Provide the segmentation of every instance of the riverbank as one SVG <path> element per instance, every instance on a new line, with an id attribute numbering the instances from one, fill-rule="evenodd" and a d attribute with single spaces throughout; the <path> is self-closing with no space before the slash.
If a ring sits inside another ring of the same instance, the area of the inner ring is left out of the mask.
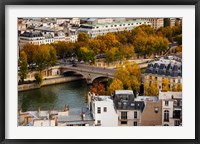
<path id="1" fill-rule="evenodd" d="M 74 81 L 85 79 L 81 76 L 77 77 L 78 76 L 72 76 L 70 77 L 58 77 L 51 79 L 44 80 L 41 85 L 39 85 L 35 83 L 28 84 L 18 85 L 18 92 L 31 90 L 33 89 L 37 89 L 41 87 L 51 85 L 63 83 Z"/>

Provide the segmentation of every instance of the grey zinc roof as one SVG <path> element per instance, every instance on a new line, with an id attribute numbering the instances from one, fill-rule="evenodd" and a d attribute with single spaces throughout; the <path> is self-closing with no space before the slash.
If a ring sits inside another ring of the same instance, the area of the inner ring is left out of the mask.
<path id="1" fill-rule="evenodd" d="M 44 35 L 40 32 L 25 32 L 19 36 L 28 37 L 42 37 Z"/>
<path id="2" fill-rule="evenodd" d="M 178 62 L 171 62 L 159 61 L 155 61 L 153 62 L 148 64 L 147 68 L 146 69 L 145 73 L 149 73 L 154 74 L 162 75 L 174 77 L 182 76 L 182 63 Z"/>

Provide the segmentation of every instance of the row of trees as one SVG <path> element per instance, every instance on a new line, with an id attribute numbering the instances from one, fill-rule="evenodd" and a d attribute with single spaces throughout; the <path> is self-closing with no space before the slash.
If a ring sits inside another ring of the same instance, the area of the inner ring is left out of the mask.
<path id="1" fill-rule="evenodd" d="M 151 81 L 151 84 L 150 84 L 147 82 L 144 83 L 144 93 L 145 91 L 144 95 L 153 96 L 157 96 L 158 94 L 159 89 L 159 85 L 157 80 L 155 80 Z M 168 78 L 163 78 L 162 83 L 162 91 L 171 91 L 171 90 L 175 92 L 181 92 L 182 90 L 182 84 L 180 83 L 173 84 L 172 89 L 170 89 L 170 82 Z"/>
<path id="2" fill-rule="evenodd" d="M 104 53 L 106 62 L 110 63 L 117 60 L 124 60 L 133 57 L 136 53 L 145 57 L 149 55 L 159 53 L 166 50 L 168 47 L 168 41 L 174 37 L 180 43 L 182 43 L 182 26 L 168 27 L 163 27 L 157 30 L 155 30 L 149 26 L 145 25 L 142 25 L 130 31 L 124 31 L 113 33 L 108 33 L 105 35 L 100 35 L 93 39 L 90 39 L 88 34 L 84 33 L 79 33 L 78 37 L 78 41 L 74 43 L 70 42 L 62 42 L 52 43 L 49 45 L 55 48 L 58 58 L 64 58 L 69 57 L 72 53 L 76 53 L 79 60 L 90 61 L 95 62 L 95 56 L 99 54 Z M 25 47 L 36 47 L 29 45 Z M 28 60 L 32 60 L 28 55 Z M 32 54 L 34 52 L 29 52 Z"/>
<path id="3" fill-rule="evenodd" d="M 20 51 L 19 64 L 19 75 L 22 82 L 23 82 L 26 77 L 28 73 L 28 66 L 34 65 L 33 64 L 37 66 L 37 70 L 38 70 L 40 74 L 36 75 L 36 77 L 40 76 L 40 77 L 42 76 L 41 73 L 44 69 L 49 68 L 53 66 L 57 63 L 57 56 L 56 49 L 52 46 L 48 44 L 46 45 L 40 45 L 26 44 L 22 50 Z M 39 82 L 40 84 L 40 81 Z"/>

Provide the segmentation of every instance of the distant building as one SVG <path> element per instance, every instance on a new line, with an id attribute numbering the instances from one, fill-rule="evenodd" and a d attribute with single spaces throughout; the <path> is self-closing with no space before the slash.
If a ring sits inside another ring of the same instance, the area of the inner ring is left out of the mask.
<path id="1" fill-rule="evenodd" d="M 157 29 L 161 28 L 159 27 L 164 27 L 164 19 L 162 18 L 136 18 L 136 19 L 149 21 L 152 25 L 151 24 L 152 28 Z"/>
<path id="2" fill-rule="evenodd" d="M 140 126 L 141 124 L 141 114 L 144 108 L 144 102 L 142 101 L 135 101 L 134 98 L 135 98 L 132 90 L 116 90 L 114 96 L 114 103 L 118 116 L 118 126 Z"/>
<path id="3" fill-rule="evenodd" d="M 123 31 L 125 30 L 130 31 L 136 27 L 144 24 L 147 25 L 151 25 L 151 23 L 147 21 L 143 20 L 132 20 L 128 21 L 121 21 L 120 23 L 120 21 L 109 23 L 92 24 L 81 24 L 80 29 L 79 27 L 78 32 L 84 32 L 88 34 L 90 38 L 94 38 L 98 36 L 99 35 L 104 35 L 108 33 L 109 32 L 116 32 Z"/>
<path id="4" fill-rule="evenodd" d="M 113 101 L 110 96 L 95 96 L 91 94 L 88 95 L 88 100 L 89 108 L 91 109 L 91 113 L 93 114 L 95 121 L 95 126 L 118 126 L 118 116 L 116 110 L 115 110 Z"/>
<path id="5" fill-rule="evenodd" d="M 174 85 L 178 84 L 182 84 L 182 63 L 180 58 L 172 56 L 168 56 L 168 57 L 161 58 L 157 61 L 156 61 L 149 63 L 144 74 L 144 83 L 146 83 L 150 85 L 154 83 L 153 82 L 157 81 L 158 83 L 159 89 L 162 90 L 163 84 L 163 79 L 165 78 L 169 80 L 169 89 L 172 91 Z"/>
<path id="6" fill-rule="evenodd" d="M 176 25 L 176 18 L 170 18 L 170 27 L 172 27 Z"/>
<path id="7" fill-rule="evenodd" d="M 182 124 L 182 92 L 159 92 L 159 99 L 162 100 L 162 125 L 165 126 L 181 126 Z"/>
<path id="8" fill-rule="evenodd" d="M 47 43 L 45 41 L 45 36 L 40 32 L 31 31 L 29 32 L 25 32 L 22 34 L 20 34 L 19 39 L 19 48 L 22 49 L 25 44 L 28 43 L 34 44 L 38 45 Z"/>

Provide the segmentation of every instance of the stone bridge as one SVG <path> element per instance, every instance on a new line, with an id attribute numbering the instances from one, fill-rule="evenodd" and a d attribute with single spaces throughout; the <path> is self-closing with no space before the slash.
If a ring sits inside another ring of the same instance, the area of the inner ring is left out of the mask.
<path id="1" fill-rule="evenodd" d="M 70 65 L 64 66 L 60 66 L 60 70 L 62 74 L 66 73 L 67 72 L 74 72 L 78 74 L 81 74 L 86 80 L 88 84 L 94 83 L 93 82 L 94 80 L 98 78 L 114 78 L 115 69 L 102 68 L 98 67 L 91 66 L 78 64 L 76 67 L 74 67 Z"/>

